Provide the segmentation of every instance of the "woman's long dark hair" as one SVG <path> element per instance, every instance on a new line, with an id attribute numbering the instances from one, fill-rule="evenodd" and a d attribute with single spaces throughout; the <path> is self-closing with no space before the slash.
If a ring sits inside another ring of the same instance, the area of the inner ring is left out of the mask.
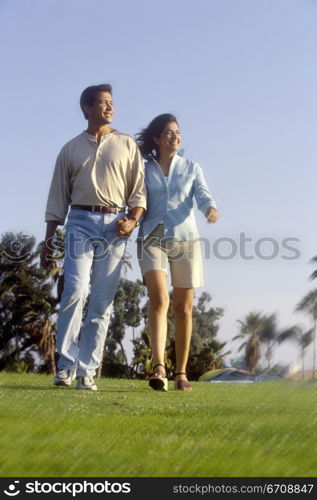
<path id="1" fill-rule="evenodd" d="M 159 149 L 158 145 L 154 141 L 154 137 L 158 138 L 164 130 L 167 124 L 172 122 L 176 122 L 178 124 L 177 118 L 174 115 L 167 113 L 156 116 L 149 125 L 136 135 L 136 140 L 139 146 L 142 155 L 152 154 L 153 152 L 158 157 L 159 153 Z"/>

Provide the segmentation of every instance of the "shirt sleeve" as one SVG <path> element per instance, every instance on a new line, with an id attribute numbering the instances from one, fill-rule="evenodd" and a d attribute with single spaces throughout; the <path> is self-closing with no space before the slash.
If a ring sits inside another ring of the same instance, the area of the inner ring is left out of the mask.
<path id="1" fill-rule="evenodd" d="M 63 147 L 57 158 L 49 192 L 46 208 L 45 217 L 45 221 L 56 221 L 63 226 L 68 210 L 71 197 L 71 178 L 67 152 L 67 148 Z"/>
<path id="2" fill-rule="evenodd" d="M 204 214 L 205 214 L 210 207 L 217 208 L 216 201 L 212 196 L 207 185 L 203 172 L 200 166 L 196 162 L 195 167 L 195 171 L 194 190 L 194 194 L 197 204 L 199 210 Z"/>
<path id="3" fill-rule="evenodd" d="M 132 154 L 132 183 L 130 191 L 128 197 L 128 205 L 129 209 L 140 207 L 146 209 L 147 205 L 146 200 L 147 193 L 146 192 L 145 178 L 144 169 L 144 163 L 139 148 L 135 143 Z"/>

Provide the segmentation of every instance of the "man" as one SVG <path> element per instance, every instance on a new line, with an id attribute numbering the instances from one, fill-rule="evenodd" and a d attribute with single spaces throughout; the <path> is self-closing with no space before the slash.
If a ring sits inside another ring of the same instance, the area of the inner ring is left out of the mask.
<path id="1" fill-rule="evenodd" d="M 61 299 L 56 336 L 56 342 L 59 358 L 54 385 L 69 386 L 77 375 L 77 389 L 97 390 L 93 377 L 102 357 L 114 295 L 119 281 L 121 265 L 128 237 L 136 226 L 146 207 L 143 161 L 135 141 L 130 137 L 110 127 L 113 115 L 112 89 L 109 83 L 85 88 L 80 99 L 80 105 L 88 124 L 87 129 L 64 145 L 57 159 L 48 198 L 45 217 L 47 228 L 41 259 L 42 266 L 48 269 L 52 266 L 52 240 L 58 225 L 63 224 L 69 208 L 65 235 L 64 287 Z M 82 312 L 90 290 L 90 298 L 87 312 L 82 325 Z"/>

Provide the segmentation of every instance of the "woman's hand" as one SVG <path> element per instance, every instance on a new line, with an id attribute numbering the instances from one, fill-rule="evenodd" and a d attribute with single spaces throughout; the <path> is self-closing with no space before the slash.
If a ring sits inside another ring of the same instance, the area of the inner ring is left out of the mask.
<path id="1" fill-rule="evenodd" d="M 215 223 L 218 219 L 218 211 L 217 209 L 213 207 L 209 207 L 209 208 L 205 214 L 207 219 L 208 223 Z"/>

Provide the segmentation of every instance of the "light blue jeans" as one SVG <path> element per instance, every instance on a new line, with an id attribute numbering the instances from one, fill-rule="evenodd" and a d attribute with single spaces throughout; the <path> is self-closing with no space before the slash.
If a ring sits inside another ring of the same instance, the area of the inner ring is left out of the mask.
<path id="1" fill-rule="evenodd" d="M 117 226 L 116 221 L 122 218 L 125 214 L 106 214 L 91 212 L 75 209 L 71 209 L 68 218 L 65 237 L 64 288 L 62 295 L 56 333 L 56 347 L 59 354 L 58 369 L 76 369 L 77 376 L 94 376 L 101 361 L 110 318 L 113 300 L 119 280 L 123 256 L 126 248 L 127 238 L 119 238 L 116 233 Z M 82 324 L 83 310 L 89 291 L 90 295 L 87 313 Z"/>

